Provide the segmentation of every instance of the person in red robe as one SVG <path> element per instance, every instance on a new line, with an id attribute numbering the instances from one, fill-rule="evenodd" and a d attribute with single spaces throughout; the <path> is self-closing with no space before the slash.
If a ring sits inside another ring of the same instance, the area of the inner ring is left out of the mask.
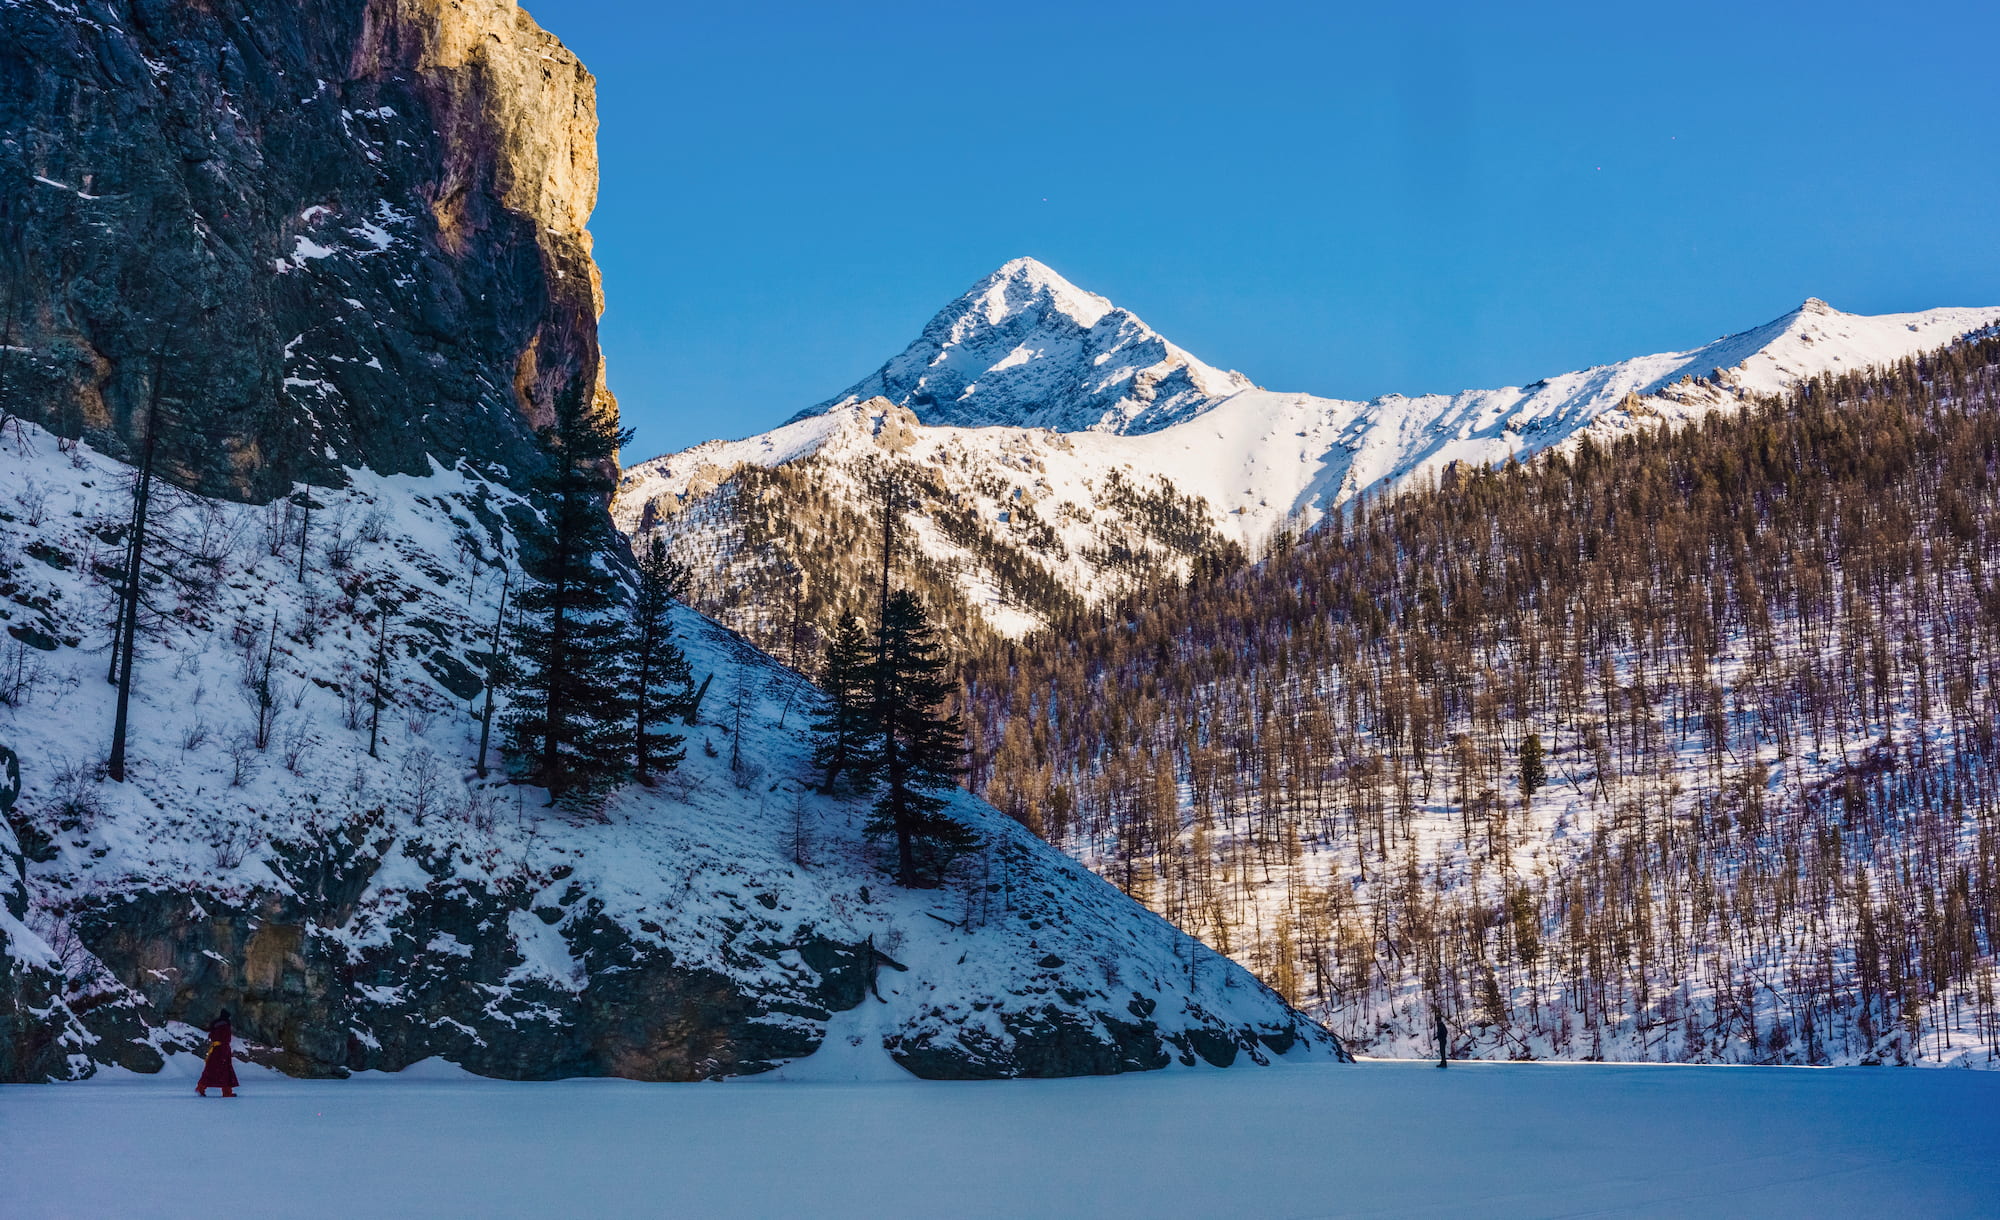
<path id="1" fill-rule="evenodd" d="M 223 1010 L 207 1030 L 210 1043 L 203 1070 L 197 1086 L 197 1095 L 205 1097 L 208 1087 L 220 1087 L 224 1098 L 233 1098 L 238 1081 L 233 1065 L 231 1047 L 233 1031 L 228 1010 Z"/>

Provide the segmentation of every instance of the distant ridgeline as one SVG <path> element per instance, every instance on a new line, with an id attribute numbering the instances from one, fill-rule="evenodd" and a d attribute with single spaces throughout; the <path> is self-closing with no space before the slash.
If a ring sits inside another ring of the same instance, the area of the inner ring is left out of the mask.
<path id="1" fill-rule="evenodd" d="M 1790 395 L 1658 432 L 1594 441 L 1500 470 L 1459 469 L 1432 486 L 1367 499 L 1257 567 L 1071 619 L 1018 642 L 990 644 L 966 664 L 969 712 L 986 744 L 971 782 L 987 798 L 1183 927 L 1245 963 L 1360 1049 L 1423 1053 L 1440 1009 L 1462 1054 L 1777 1063 L 1953 1062 L 1992 1067 L 2000 1053 L 2000 507 L 2000 339 L 1980 338 L 1873 371 L 1815 378 Z"/>
<path id="2" fill-rule="evenodd" d="M 1510 387 L 1354 401 L 1259 389 L 1243 375 L 1206 365 L 1103 297 L 1085 291 L 1032 258 L 1009 261 L 938 312 L 906 349 L 846 391 L 762 435 L 712 441 L 625 470 L 613 514 L 628 534 L 663 538 L 695 574 L 691 602 L 791 663 L 807 669 L 876 566 L 880 489 L 886 478 L 902 489 L 903 544 L 892 558 L 899 579 L 922 590 L 933 613 L 963 648 L 1023 635 L 1116 602 L 1226 573 L 1361 497 L 1594 438 L 1600 443 L 1741 406 L 1825 372 L 1868 367 L 1932 349 L 2000 319 L 2000 308 L 1949 308 L 1874 317 L 1843 313 L 1814 299 L 1763 325 L 1681 351 L 1654 353 Z"/>

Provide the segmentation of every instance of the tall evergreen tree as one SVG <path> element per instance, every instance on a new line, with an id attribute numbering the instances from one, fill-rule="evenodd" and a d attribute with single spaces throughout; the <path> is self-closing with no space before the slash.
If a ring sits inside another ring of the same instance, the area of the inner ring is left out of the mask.
<path id="1" fill-rule="evenodd" d="M 664 538 L 655 535 L 637 563 L 638 583 L 632 616 L 632 688 L 634 703 L 633 772 L 642 783 L 650 783 L 654 774 L 672 771 L 684 758 L 683 736 L 658 727 L 685 713 L 691 701 L 691 670 L 683 651 L 673 637 L 671 608 L 684 595 L 690 575 L 687 566 L 670 555 Z"/>
<path id="2" fill-rule="evenodd" d="M 878 752 L 873 768 L 885 787 L 867 827 L 869 833 L 893 833 L 898 846 L 897 882 L 907 887 L 934 887 L 955 855 L 978 848 L 982 841 L 974 831 L 947 815 L 945 791 L 953 788 L 962 772 L 963 738 L 958 716 L 936 710 L 952 689 L 946 656 L 918 598 L 907 590 L 896 590 L 885 599 L 876 645 L 873 718 L 877 728 Z"/>
<path id="3" fill-rule="evenodd" d="M 838 620 L 826 650 L 821 685 L 829 701 L 814 726 L 816 735 L 815 764 L 823 769 L 822 791 L 832 793 L 844 775 L 851 791 L 869 791 L 874 787 L 875 744 L 880 731 L 874 716 L 874 648 L 858 619 L 849 611 Z"/>
<path id="4" fill-rule="evenodd" d="M 512 750 L 525 764 L 524 778 L 549 790 L 552 802 L 583 803 L 630 776 L 633 708 L 625 665 L 630 654 L 629 629 L 616 573 L 602 557 L 610 544 L 606 503 L 614 487 L 615 452 L 631 437 L 595 406 L 588 379 L 576 378 L 556 400 L 556 423 L 541 432 L 552 461 L 538 488 L 544 528 L 524 551 L 522 567 L 530 580 L 519 596 L 520 636 L 514 652 L 519 669 L 507 722 Z"/>

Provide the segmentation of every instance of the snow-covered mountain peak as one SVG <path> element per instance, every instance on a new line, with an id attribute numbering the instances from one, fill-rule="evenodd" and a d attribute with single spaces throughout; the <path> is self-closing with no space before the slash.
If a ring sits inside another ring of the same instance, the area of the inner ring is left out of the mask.
<path id="1" fill-rule="evenodd" d="M 963 327 L 975 316 L 992 326 L 999 326 L 1018 313 L 1052 309 L 1063 313 L 1085 328 L 1091 327 L 1116 308 L 1108 299 L 1082 289 L 1037 259 L 1025 257 L 1010 260 L 977 284 L 960 300 L 975 305 L 959 319 Z"/>
<path id="2" fill-rule="evenodd" d="M 1023 258 L 1000 267 L 936 316 L 916 343 L 847 393 L 760 437 L 707 443 L 630 469 L 613 510 L 627 532 L 668 531 L 690 560 L 707 564 L 736 547 L 732 514 L 751 511 L 714 498 L 744 469 L 803 464 L 790 478 L 859 519 L 873 513 L 868 473 L 884 460 L 912 463 L 935 493 L 938 528 L 913 535 L 990 626 L 1013 636 L 1047 623 L 1071 595 L 1094 603 L 1141 579 L 1148 563 L 1185 572 L 1206 546 L 1258 546 L 1280 528 L 1310 525 L 1354 500 L 1422 478 L 1525 458 L 1593 434 L 1602 441 L 1785 393 L 1804 380 L 1894 363 L 2000 325 L 2000 308 L 1951 308 L 1877 316 L 1849 314 L 1814 297 L 1759 326 L 1700 344 L 1545 376 L 1523 385 L 1355 401 L 1265 390 L 1192 359 L 1127 311 L 1075 286 L 1041 262 Z M 808 541 L 832 555 L 851 549 L 828 533 Z"/>
<path id="3" fill-rule="evenodd" d="M 1015 258 L 984 278 L 933 317 L 916 340 L 876 372 L 837 396 L 793 418 L 797 421 L 880 396 L 909 409 L 925 424 L 973 427 L 1020 426 L 1130 434 L 1152 432 L 1200 414 L 1231 394 L 1255 387 L 1243 374 L 1215 369 L 1170 342 L 1129 311 L 1075 285 L 1037 259 Z"/>
<path id="4" fill-rule="evenodd" d="M 1762 326 L 1724 337 L 1687 352 L 1649 359 L 1669 360 L 1673 365 L 1639 391 L 1648 395 L 1658 393 L 1684 376 L 1705 378 L 1732 392 L 1758 394 L 1781 394 L 1802 380 L 1819 374 L 1847 372 L 1894 361 L 1950 343 L 1991 323 L 1998 311 L 1991 308 L 1945 308 L 1905 314 L 1865 315 L 1844 312 L 1817 298 L 1807 298 L 1800 306 Z"/>

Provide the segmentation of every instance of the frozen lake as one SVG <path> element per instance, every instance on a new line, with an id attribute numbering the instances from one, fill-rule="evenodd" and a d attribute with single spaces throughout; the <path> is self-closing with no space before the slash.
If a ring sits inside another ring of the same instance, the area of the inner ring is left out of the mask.
<path id="1" fill-rule="evenodd" d="M 810 1082 L 651 1085 L 605 1080 L 526 1084 L 469 1079 L 448 1068 L 317 1083 L 247 1073 L 240 1099 L 195 1099 L 189 1070 L 72 1085 L 0 1087 L 0 1213 L 10 1217 L 208 1216 L 236 1212 L 291 1216 L 1121 1216 L 2000 1215 L 2000 1075 L 1970 1071 L 1458 1064 L 1443 1072 L 1422 1064 L 1375 1064 L 1160 1073 L 1118 1078 L 1006 1083 Z"/>

